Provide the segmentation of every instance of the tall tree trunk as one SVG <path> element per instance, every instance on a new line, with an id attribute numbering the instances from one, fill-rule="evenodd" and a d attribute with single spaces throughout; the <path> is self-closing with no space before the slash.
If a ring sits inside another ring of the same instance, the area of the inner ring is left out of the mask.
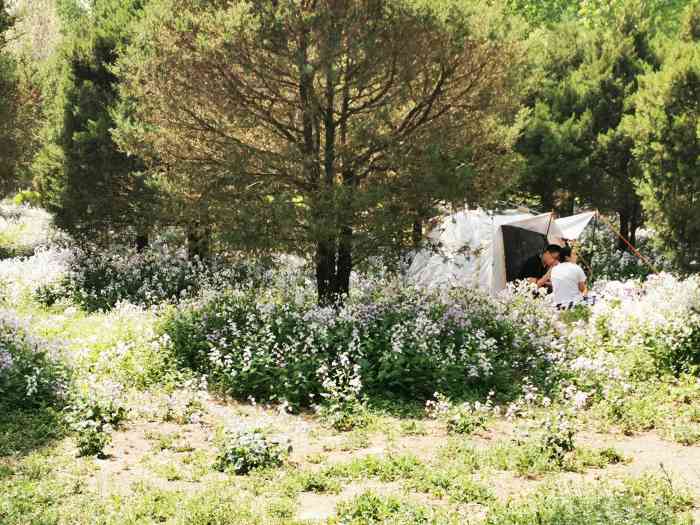
<path id="1" fill-rule="evenodd" d="M 135 240 L 135 246 L 137 253 L 143 253 L 148 246 L 149 242 L 149 236 L 148 232 L 142 231 L 137 234 Z"/>
<path id="2" fill-rule="evenodd" d="M 190 259 L 199 258 L 202 262 L 209 259 L 211 247 L 211 225 L 202 225 L 199 220 L 189 225 L 187 231 L 187 242 L 188 256 Z"/>
<path id="3" fill-rule="evenodd" d="M 413 224 L 412 235 L 412 240 L 413 246 L 416 250 L 420 248 L 423 236 L 422 221 L 417 217 Z"/>
<path id="4" fill-rule="evenodd" d="M 147 228 L 138 228 L 136 231 L 136 239 L 134 239 L 134 244 L 136 248 L 136 253 L 143 253 L 148 247 L 149 233 Z"/>
<path id="5" fill-rule="evenodd" d="M 641 222 L 641 205 L 638 198 L 635 198 L 634 204 L 632 210 L 630 225 L 630 231 L 629 233 L 630 237 L 630 241 L 632 245 L 636 246 L 637 241 L 636 236 L 637 231 L 640 226 Z"/>
<path id="6" fill-rule="evenodd" d="M 340 235 L 340 241 L 337 243 L 327 240 L 317 243 L 316 264 L 316 272 L 318 303 L 323 306 L 342 305 L 344 298 L 348 295 L 350 287 L 350 278 L 353 266 L 352 259 L 352 228 L 344 228 Z"/>
<path id="7" fill-rule="evenodd" d="M 317 296 L 319 304 L 323 306 L 327 306 L 334 303 L 334 285 L 335 263 L 335 250 L 333 246 L 333 242 L 329 240 L 324 240 L 317 243 L 316 264 Z"/>
<path id="8" fill-rule="evenodd" d="M 335 280 L 335 286 L 336 300 L 340 301 L 348 295 L 350 287 L 350 278 L 352 270 L 352 228 L 348 227 L 343 227 L 341 231 L 340 240 L 338 248 L 338 253 Z"/>
<path id="9" fill-rule="evenodd" d="M 618 210 L 619 220 L 619 232 L 622 238 L 618 238 L 618 249 L 622 251 L 627 251 L 628 247 L 623 238 L 628 241 L 629 239 L 630 214 L 626 206 L 625 208 Z"/>

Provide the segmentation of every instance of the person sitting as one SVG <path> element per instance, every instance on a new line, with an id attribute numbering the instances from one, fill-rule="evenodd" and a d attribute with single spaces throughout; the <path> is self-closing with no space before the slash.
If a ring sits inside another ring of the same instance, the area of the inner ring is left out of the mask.
<path id="1" fill-rule="evenodd" d="M 527 259 L 523 265 L 519 276 L 519 280 L 526 280 L 534 284 L 539 288 L 544 287 L 550 288 L 550 271 L 559 261 L 562 248 L 556 244 L 552 244 L 547 246 L 541 255 L 537 254 Z"/>
<path id="2" fill-rule="evenodd" d="M 551 281 L 553 289 L 553 300 L 558 309 L 569 309 L 584 301 L 587 293 L 587 287 L 586 276 L 584 272 L 576 263 L 577 260 L 575 252 L 569 247 L 563 247 L 560 252 L 561 262 L 551 269 Z"/>

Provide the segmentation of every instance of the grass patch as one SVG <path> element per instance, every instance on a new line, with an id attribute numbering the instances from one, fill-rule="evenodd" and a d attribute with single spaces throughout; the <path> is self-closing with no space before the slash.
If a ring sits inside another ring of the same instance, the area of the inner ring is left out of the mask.
<path id="1" fill-rule="evenodd" d="M 393 497 L 384 497 L 368 491 L 349 502 L 338 505 L 338 519 L 330 523 L 349 525 L 376 525 L 385 524 L 408 525 L 446 525 L 462 523 L 457 515 L 449 511 L 415 503 Z"/>
<path id="2" fill-rule="evenodd" d="M 514 499 L 504 504 L 495 504 L 489 511 L 484 525 L 591 525 L 691 525 L 692 519 L 686 512 L 692 507 L 692 500 L 686 493 L 678 490 L 665 480 L 653 477 L 644 477 L 627 480 L 622 488 L 608 487 L 588 488 L 568 491 L 550 488 L 527 498 Z"/>
<path id="3" fill-rule="evenodd" d="M 50 407 L 28 410 L 7 410 L 0 405 L 0 457 L 22 455 L 43 447 L 64 436 L 66 432 L 61 413 Z"/>

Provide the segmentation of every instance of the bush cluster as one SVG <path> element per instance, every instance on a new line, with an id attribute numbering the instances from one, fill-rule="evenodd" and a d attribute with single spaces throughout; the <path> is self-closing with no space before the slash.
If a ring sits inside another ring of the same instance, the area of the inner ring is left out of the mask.
<path id="1" fill-rule="evenodd" d="M 423 400 L 428 399 L 436 390 L 460 397 L 470 390 L 497 388 L 502 393 L 516 393 L 519 376 L 528 375 L 544 380 L 554 364 L 561 359 L 563 344 L 550 317 L 541 314 L 542 306 L 527 294 L 516 294 L 497 300 L 473 291 L 429 292 L 416 290 L 395 282 L 383 281 L 362 289 L 341 308 L 319 307 L 304 297 L 295 297 L 293 292 L 277 291 L 275 296 L 263 296 L 256 292 L 226 293 L 175 311 L 163 325 L 180 364 L 209 375 L 211 381 L 236 397 L 289 403 L 294 406 L 316 404 L 339 383 L 353 382 L 355 389 L 364 395 Z"/>
<path id="2" fill-rule="evenodd" d="M 0 311 L 0 410 L 28 409 L 60 403 L 65 395 L 68 377 L 67 370 L 56 358 L 46 342 L 32 336 L 25 324 L 11 313 L 6 311 Z"/>
<path id="3" fill-rule="evenodd" d="M 106 447 L 111 443 L 112 433 L 126 418 L 128 412 L 121 401 L 121 385 L 110 381 L 98 382 L 95 377 L 90 377 L 85 383 L 78 385 L 72 395 L 71 404 L 66 408 L 67 418 L 71 428 L 75 432 L 79 454 L 80 456 L 94 455 L 104 457 Z"/>
<path id="4" fill-rule="evenodd" d="M 124 302 L 147 307 L 164 303 L 172 303 L 195 295 L 204 289 L 223 289 L 238 283 L 259 284 L 264 280 L 265 271 L 262 266 L 244 263 L 237 264 L 216 259 L 204 262 L 196 258 L 189 258 L 184 250 L 170 248 L 166 243 L 160 243 L 141 253 L 129 248 L 106 250 L 98 246 L 85 246 L 75 251 L 68 271 L 60 280 L 38 288 L 33 296 L 40 302 L 49 306 L 63 297 L 89 311 L 109 310 L 119 303 Z"/>
<path id="5" fill-rule="evenodd" d="M 291 445 L 287 442 L 270 438 L 260 429 L 238 429 L 226 432 L 220 444 L 220 449 L 215 466 L 218 470 L 225 471 L 229 470 L 239 474 L 246 474 L 252 470 L 261 468 L 276 467 L 281 466 L 285 458 L 291 451 Z"/>

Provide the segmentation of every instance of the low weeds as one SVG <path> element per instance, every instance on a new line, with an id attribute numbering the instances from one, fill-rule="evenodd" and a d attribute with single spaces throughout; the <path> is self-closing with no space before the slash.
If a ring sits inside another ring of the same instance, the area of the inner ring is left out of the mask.
<path id="1" fill-rule="evenodd" d="M 355 498 L 349 502 L 338 505 L 338 518 L 330 523 L 341 525 L 378 525 L 385 524 L 408 525 L 444 525 L 460 523 L 456 513 L 452 514 L 448 511 L 443 510 L 402 500 L 395 497 L 381 496 L 369 491 Z"/>
<path id="2" fill-rule="evenodd" d="M 239 429 L 226 432 L 219 438 L 219 453 L 216 460 L 215 469 L 222 471 L 230 471 L 236 474 L 243 475 L 257 469 L 272 468 L 280 467 L 291 450 L 291 445 L 287 440 L 270 438 L 260 429 Z"/>
<path id="3" fill-rule="evenodd" d="M 693 519 L 688 512 L 692 505 L 692 500 L 686 491 L 676 489 L 664 479 L 651 476 L 627 479 L 623 486 L 584 487 L 579 489 L 550 487 L 531 497 L 514 499 L 504 504 L 496 504 L 489 510 L 484 525 L 531 525 L 535 523 L 543 525 L 586 525 L 593 523 L 604 525 L 691 525 Z"/>

